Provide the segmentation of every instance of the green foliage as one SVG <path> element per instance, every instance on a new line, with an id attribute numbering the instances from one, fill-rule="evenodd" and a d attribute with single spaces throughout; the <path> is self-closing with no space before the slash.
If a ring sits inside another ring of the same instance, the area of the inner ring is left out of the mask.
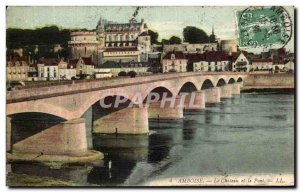
<path id="1" fill-rule="evenodd" d="M 165 39 L 161 39 L 163 40 L 161 41 L 163 45 L 169 45 L 170 44 L 169 40 Z"/>
<path id="2" fill-rule="evenodd" d="M 34 29 L 23 29 L 9 28 L 6 30 L 7 36 L 6 43 L 7 41 L 7 51 L 6 55 L 8 56 L 13 55 L 12 49 L 23 48 L 24 55 L 30 55 L 33 60 L 37 60 L 42 57 L 53 57 L 68 58 L 70 53 L 68 46 L 68 42 L 70 39 L 70 29 L 60 29 L 56 26 L 45 26 L 45 27 Z M 55 53 L 53 51 L 53 44 L 60 44 L 63 49 Z"/>
<path id="3" fill-rule="evenodd" d="M 67 47 L 67 43 L 70 39 L 70 30 L 66 29 L 61 29 L 61 30 L 56 26 L 53 25 L 35 29 L 24 29 L 8 28 L 6 31 L 7 37 L 6 42 L 7 40 L 7 47 L 10 48 L 17 48 L 29 45 L 42 45 L 57 44 L 61 44 L 64 46 L 62 47 Z"/>
<path id="4" fill-rule="evenodd" d="M 151 44 L 156 44 L 159 42 L 157 41 L 159 34 L 158 33 L 151 30 L 148 30 L 148 33 L 151 39 Z"/>
<path id="5" fill-rule="evenodd" d="M 203 30 L 193 26 L 188 26 L 184 28 L 183 33 L 184 38 L 186 42 L 194 44 L 197 43 L 207 43 L 209 42 L 209 38 L 205 31 L 203 31 Z"/>
<path id="6" fill-rule="evenodd" d="M 216 36 L 213 34 L 212 33 L 209 37 L 209 42 L 212 43 L 216 42 Z"/>
<path id="7" fill-rule="evenodd" d="M 169 43 L 172 44 L 181 44 L 182 40 L 178 37 L 177 36 L 173 36 L 169 39 Z"/>

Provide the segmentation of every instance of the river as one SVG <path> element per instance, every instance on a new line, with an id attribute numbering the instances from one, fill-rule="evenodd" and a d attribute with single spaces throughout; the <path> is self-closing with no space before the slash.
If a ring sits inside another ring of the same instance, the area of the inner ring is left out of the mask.
<path id="1" fill-rule="evenodd" d="M 102 163 L 92 166 L 71 165 L 60 168 L 50 168 L 46 166 L 20 163 L 12 165 L 12 172 L 67 181 L 81 185 L 113 186 L 120 185 L 130 186 L 135 185 L 142 185 L 147 182 L 168 179 L 175 177 L 220 175 L 243 174 L 293 174 L 294 170 L 294 94 L 266 93 L 248 94 L 244 93 L 225 100 L 218 104 L 207 106 L 205 111 L 184 113 L 185 119 L 178 121 L 149 121 L 150 131 L 149 135 L 134 136 L 124 135 L 93 135 L 93 148 L 104 153 L 105 157 Z"/>

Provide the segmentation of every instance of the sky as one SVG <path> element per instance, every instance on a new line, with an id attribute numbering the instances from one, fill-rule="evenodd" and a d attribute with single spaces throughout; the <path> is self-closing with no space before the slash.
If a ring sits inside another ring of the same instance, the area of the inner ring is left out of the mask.
<path id="1" fill-rule="evenodd" d="M 236 19 L 235 15 L 236 11 L 243 10 L 248 7 L 225 6 L 213 7 L 202 6 L 174 7 L 159 6 L 161 7 L 142 7 L 138 12 L 136 18 L 139 22 L 143 18 L 147 24 L 148 28 L 159 33 L 159 40 L 163 38 L 169 38 L 173 35 L 183 37 L 182 33 L 184 26 L 195 26 L 204 30 L 210 35 L 213 27 L 216 37 L 222 39 L 237 39 L 237 34 Z M 80 28 L 95 29 L 95 28 L 100 17 L 116 22 L 127 22 L 132 16 L 136 9 L 136 7 L 128 6 L 101 7 L 97 6 L 49 7 L 38 6 L 30 7 L 13 7 L 11 6 L 7 8 L 7 19 L 6 23 L 8 28 L 35 28 L 53 24 L 65 28 Z M 287 45 L 287 50 L 294 51 L 294 36 L 292 39 Z M 286 7 L 286 9 L 290 15 L 294 24 L 294 16 L 293 7 Z"/>

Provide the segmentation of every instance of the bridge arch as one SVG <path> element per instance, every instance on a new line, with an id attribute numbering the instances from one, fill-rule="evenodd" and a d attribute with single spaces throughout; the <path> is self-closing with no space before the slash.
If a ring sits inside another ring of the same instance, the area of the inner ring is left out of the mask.
<path id="1" fill-rule="evenodd" d="M 209 79 L 207 79 L 204 81 L 203 82 L 201 86 L 201 90 L 209 89 L 210 88 L 214 87 L 214 86 L 213 82 Z"/>
<path id="2" fill-rule="evenodd" d="M 243 82 L 242 76 L 241 78 L 240 76 L 237 80 L 237 82 Z"/>
<path id="3" fill-rule="evenodd" d="M 197 88 L 195 84 L 189 81 L 187 82 L 186 82 L 181 86 L 177 95 L 178 95 L 183 92 L 192 92 L 197 91 Z"/>
<path id="4" fill-rule="evenodd" d="M 89 94 L 88 94 L 82 99 L 86 99 L 82 105 L 78 108 L 73 115 L 75 119 L 76 118 L 81 117 L 89 108 L 97 102 L 106 97 L 120 95 L 120 96 L 125 95 L 127 96 L 127 99 L 132 100 L 132 99 L 134 96 L 134 94 L 129 90 L 128 90 L 121 88 L 115 88 L 117 89 L 112 89 L 110 90 L 93 92 Z"/>
<path id="5" fill-rule="evenodd" d="M 42 113 L 51 115 L 59 117 L 67 120 L 72 119 L 71 115 L 72 116 L 70 111 L 64 108 L 50 104 L 46 102 L 38 101 L 24 101 L 26 102 L 16 103 L 12 103 L 7 105 L 6 111 L 6 115 L 8 116 L 16 114 L 25 113 Z"/>
<path id="6" fill-rule="evenodd" d="M 220 78 L 217 83 L 216 86 L 219 87 L 226 85 L 226 81 L 222 78 Z"/>
<path id="7" fill-rule="evenodd" d="M 236 82 L 234 78 L 230 78 L 228 82 L 228 84 L 232 84 Z"/>
<path id="8" fill-rule="evenodd" d="M 46 113 L 38 112 L 20 112 L 22 113 L 17 113 L 9 115 L 7 115 L 8 119 L 7 120 L 9 124 L 10 125 L 8 125 L 11 130 L 11 145 L 13 145 L 27 138 L 37 134 L 61 123 L 66 121 L 67 119 L 54 115 Z"/>
<path id="9" fill-rule="evenodd" d="M 161 100 L 164 93 L 168 94 L 167 95 L 167 97 L 171 97 L 175 94 L 172 91 L 167 88 L 162 86 L 159 86 L 155 88 L 150 91 L 146 96 L 146 97 L 143 98 L 143 103 L 145 103 L 146 102 L 148 97 L 149 97 L 150 93 L 158 93 L 160 97 L 159 100 Z"/>

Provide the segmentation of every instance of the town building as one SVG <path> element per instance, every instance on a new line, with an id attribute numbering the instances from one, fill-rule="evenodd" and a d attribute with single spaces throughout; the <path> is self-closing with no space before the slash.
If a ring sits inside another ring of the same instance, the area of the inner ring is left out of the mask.
<path id="1" fill-rule="evenodd" d="M 68 63 L 64 61 L 62 61 L 58 63 L 59 77 L 60 80 L 70 80 L 75 77 L 76 77 L 76 64 L 72 63 Z"/>
<path id="2" fill-rule="evenodd" d="M 174 51 L 167 53 L 163 58 L 162 65 L 163 73 L 170 72 L 186 72 L 187 70 L 187 61 L 188 61 L 185 57 L 184 53 L 179 51 Z"/>
<path id="3" fill-rule="evenodd" d="M 11 57 L 7 59 L 6 72 L 6 77 L 7 81 L 27 81 L 28 79 L 28 73 L 30 66 L 27 58 L 18 56 L 14 56 L 16 57 Z"/>
<path id="4" fill-rule="evenodd" d="M 133 61 L 138 62 L 143 61 L 147 61 L 148 56 L 147 55 L 150 51 L 151 40 L 148 34 L 148 28 L 146 24 L 143 19 L 139 23 L 135 19 L 131 19 L 128 23 L 115 23 L 109 22 L 103 19 L 100 19 L 95 30 L 75 31 L 71 32 L 71 41 L 68 42 L 69 46 L 71 49 L 71 56 L 73 59 L 77 59 L 81 57 L 91 57 L 93 61 L 97 66 L 107 61 L 126 62 Z"/>
<path id="5" fill-rule="evenodd" d="M 230 53 L 231 61 L 232 65 L 231 63 L 232 68 L 231 66 L 233 72 L 248 72 L 252 69 L 251 64 L 248 58 L 247 57 L 247 52 L 243 51 L 239 52 L 232 52 Z"/>
<path id="6" fill-rule="evenodd" d="M 217 51 L 218 49 L 218 43 L 203 43 L 195 44 L 183 43 L 181 44 L 175 44 L 167 45 L 163 45 L 163 51 L 164 53 L 168 53 L 174 51 L 178 51 L 182 52 L 186 54 L 187 53 L 203 53 L 209 51 Z"/>
<path id="7" fill-rule="evenodd" d="M 252 70 L 255 71 L 272 71 L 273 67 L 273 60 L 270 58 L 266 59 L 256 59 L 252 60 Z"/>
<path id="8" fill-rule="evenodd" d="M 39 80 L 48 80 L 46 81 L 53 80 L 58 80 L 59 78 L 59 71 L 58 66 L 60 62 L 64 62 L 63 60 L 56 58 L 40 58 L 37 63 L 38 79 Z"/>
<path id="9" fill-rule="evenodd" d="M 93 62 L 91 57 L 81 57 L 78 59 L 70 59 L 68 62 L 69 65 L 75 67 L 76 65 L 76 74 L 77 76 L 82 75 L 92 76 L 94 73 L 95 64 Z"/>
<path id="10" fill-rule="evenodd" d="M 216 72 L 223 71 L 228 71 L 229 69 L 229 65 L 230 61 L 228 53 L 220 51 L 214 51 L 210 52 L 207 52 L 197 56 L 198 57 L 189 57 L 191 58 L 195 58 L 199 61 L 194 62 L 193 65 L 193 70 L 194 72 L 203 71 L 218 71 Z"/>
<path id="11" fill-rule="evenodd" d="M 107 61 L 107 62 L 101 65 L 97 70 L 102 69 L 109 69 L 112 74 L 112 76 L 118 76 L 121 71 L 122 73 L 122 71 L 127 73 L 131 71 L 133 71 L 137 73 L 137 75 L 144 75 L 151 74 L 152 72 L 151 70 L 154 64 L 156 67 L 157 65 L 156 63 L 146 62 L 131 62 L 119 63 L 112 61 Z"/>
<path id="12" fill-rule="evenodd" d="M 113 77 L 113 73 L 112 75 L 111 70 L 110 68 L 98 68 L 100 67 L 94 69 L 94 76 L 96 79 L 103 78 L 108 78 Z"/>
<path id="13" fill-rule="evenodd" d="M 233 39 L 231 40 L 221 40 L 220 43 L 220 47 L 221 51 L 230 52 L 228 53 L 233 52 L 237 52 L 238 50 L 238 44 L 237 40 Z"/>
<path id="14" fill-rule="evenodd" d="M 31 81 L 38 81 L 38 73 L 36 64 L 31 64 L 30 66 L 29 64 L 28 75 L 28 79 L 26 80 Z"/>
<path id="15" fill-rule="evenodd" d="M 286 61 L 284 65 L 286 66 L 284 66 L 286 71 L 290 71 L 294 72 L 294 60 L 290 60 Z"/>

